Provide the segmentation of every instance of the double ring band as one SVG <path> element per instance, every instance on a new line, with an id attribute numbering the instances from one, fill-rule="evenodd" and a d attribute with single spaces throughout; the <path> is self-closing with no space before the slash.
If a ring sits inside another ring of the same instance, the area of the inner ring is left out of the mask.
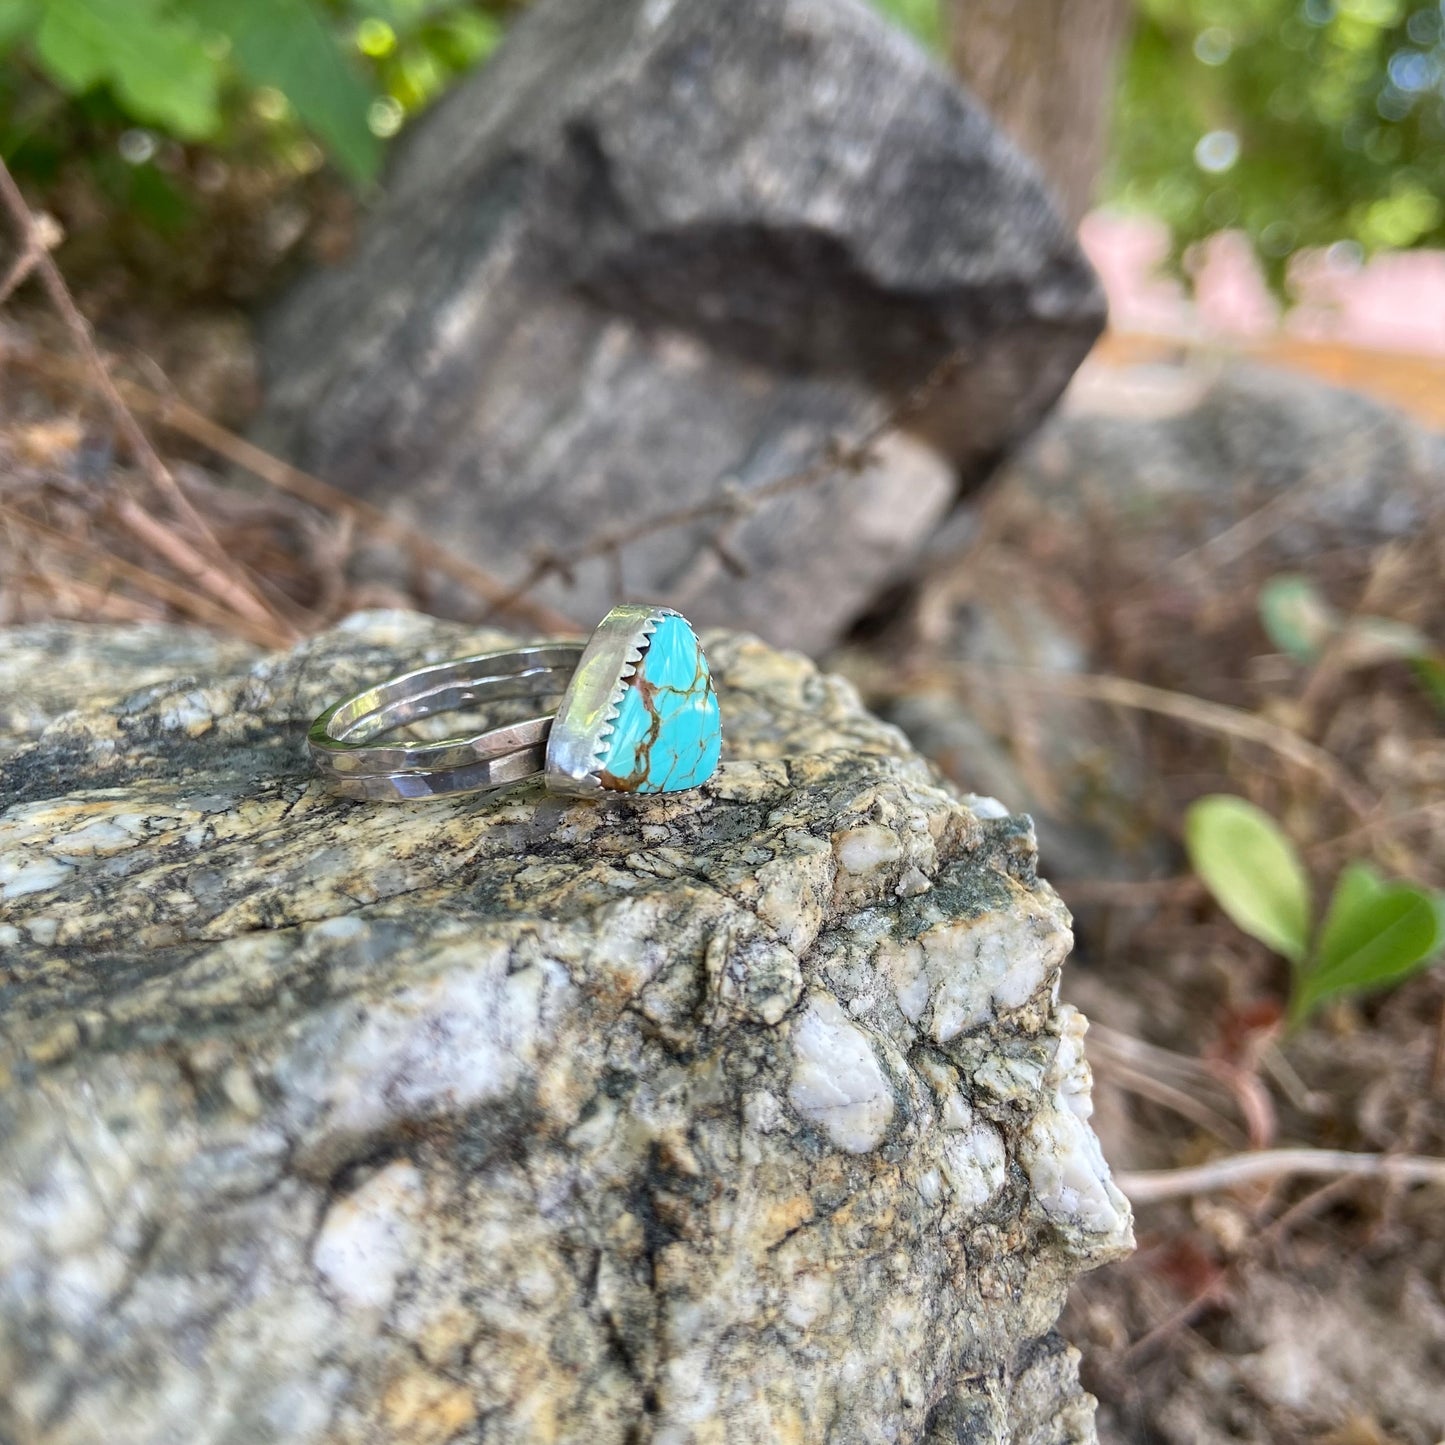
<path id="1" fill-rule="evenodd" d="M 488 791 L 541 776 L 550 792 L 593 798 L 607 792 L 665 793 L 698 786 L 716 770 L 722 740 L 718 704 L 702 648 L 687 621 L 670 609 L 629 604 L 613 608 L 586 643 L 544 643 L 457 659 L 405 673 L 336 703 L 315 720 L 307 737 L 311 758 L 339 795 L 358 799 L 409 801 Z M 503 701 L 529 700 L 541 706 L 559 699 L 553 711 L 467 736 L 432 742 L 380 742 L 390 732 L 428 717 Z"/>

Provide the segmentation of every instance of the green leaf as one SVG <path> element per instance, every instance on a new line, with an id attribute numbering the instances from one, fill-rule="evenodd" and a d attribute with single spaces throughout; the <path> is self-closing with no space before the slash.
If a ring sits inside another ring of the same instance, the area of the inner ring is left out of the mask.
<path id="1" fill-rule="evenodd" d="M 1185 841 L 1192 864 L 1225 913 L 1240 928 L 1297 964 L 1304 959 L 1310 927 L 1310 896 L 1307 876 L 1294 846 L 1267 813 L 1242 798 L 1214 794 L 1191 805 L 1185 819 Z"/>
<path id="2" fill-rule="evenodd" d="M 1262 624 L 1274 645 L 1300 662 L 1308 662 L 1317 657 L 1338 626 L 1335 616 L 1312 582 L 1300 575 L 1284 574 L 1270 579 L 1261 589 L 1258 602 Z"/>
<path id="3" fill-rule="evenodd" d="M 1313 965 L 1301 978 L 1291 1013 L 1297 1020 L 1327 998 L 1397 982 L 1426 964 L 1445 944 L 1445 905 L 1430 892 L 1407 885 L 1388 885 L 1363 863 L 1348 866 L 1339 877 L 1321 932 Z"/>
<path id="4" fill-rule="evenodd" d="M 32 29 L 39 14 L 38 0 L 0 0 L 0 52 L 4 52 L 26 37 Z"/>
<path id="5" fill-rule="evenodd" d="M 337 35 L 331 30 L 315 0 L 199 0 L 195 7 L 203 20 L 230 39 L 235 66 L 255 85 L 272 87 L 284 94 L 303 123 L 317 135 L 339 164 L 355 181 L 370 182 L 380 168 L 381 142 L 368 125 L 368 110 L 376 94 L 347 58 Z"/>
<path id="6" fill-rule="evenodd" d="M 202 140 L 214 134 L 218 126 L 218 68 L 191 27 L 158 12 L 155 0 L 47 0 L 34 42 L 39 63 L 60 86 L 72 94 L 81 94 L 100 84 L 108 84 L 127 113 L 140 121 L 155 124 L 186 140 Z"/>

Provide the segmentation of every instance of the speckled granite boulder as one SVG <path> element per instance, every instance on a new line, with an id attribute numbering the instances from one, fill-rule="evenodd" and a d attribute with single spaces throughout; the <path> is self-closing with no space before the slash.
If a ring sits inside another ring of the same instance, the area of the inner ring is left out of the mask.
<path id="1" fill-rule="evenodd" d="M 1028 822 L 944 792 L 897 732 L 866 715 L 847 686 L 744 637 L 709 638 L 729 739 L 720 775 L 696 794 L 573 804 L 524 788 L 504 799 L 393 807 L 333 801 L 309 777 L 299 748 L 305 720 L 340 691 L 397 665 L 487 644 L 485 637 L 409 615 L 372 613 L 295 651 L 233 671 L 149 685 L 114 705 L 67 712 L 0 764 L 0 1435 L 15 1445 L 260 1445 L 264 1442 L 1068 1442 L 1093 1440 L 1092 1405 L 1052 1327 L 1071 1279 L 1128 1246 L 1130 1222 L 1091 1135 L 1082 1018 L 1055 1002 L 1069 919 L 1035 869 Z"/>

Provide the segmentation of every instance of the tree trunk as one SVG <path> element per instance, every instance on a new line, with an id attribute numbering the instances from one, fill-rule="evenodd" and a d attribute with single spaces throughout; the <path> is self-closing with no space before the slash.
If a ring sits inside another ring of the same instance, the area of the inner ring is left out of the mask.
<path id="1" fill-rule="evenodd" d="M 1131 0 L 947 0 L 950 54 L 954 68 L 1006 133 L 1040 166 L 1069 222 L 1076 226 L 1089 207 L 1106 152 L 1117 59 L 1127 33 L 1132 10 Z"/>

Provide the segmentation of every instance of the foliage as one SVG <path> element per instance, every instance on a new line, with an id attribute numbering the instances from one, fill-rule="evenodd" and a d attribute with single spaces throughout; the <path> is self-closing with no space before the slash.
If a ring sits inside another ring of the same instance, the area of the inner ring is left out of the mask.
<path id="1" fill-rule="evenodd" d="M 1176 263 L 1189 245 L 1223 229 L 1238 228 L 1252 240 L 1276 285 L 1284 281 L 1288 259 L 1297 249 L 1343 243 L 1355 253 L 1445 243 L 1445 14 L 1437 0 L 1137 0 L 1137 20 L 1118 89 L 1113 155 L 1104 193 L 1115 203 L 1159 217 L 1171 227 Z M 888 14 L 939 49 L 945 32 L 939 0 L 874 0 Z"/>
<path id="2" fill-rule="evenodd" d="M 1165 219 L 1180 248 L 1224 228 L 1239 228 L 1252 239 L 1276 281 L 1297 248 L 1351 242 L 1364 251 L 1445 243 L 1445 21 L 1433 0 L 1139 0 L 1138 25 L 1121 84 L 1110 189 L 1115 199 Z"/>
<path id="3" fill-rule="evenodd" d="M 1361 250 L 1445 243 L 1445 18 L 1434 0 L 1139 0 L 1136 32 L 1123 69 L 1108 194 L 1115 202 L 1162 217 L 1174 233 L 1177 258 L 1190 243 L 1232 226 L 1252 237 L 1276 283 L 1295 249 L 1344 242 Z M 165 169 L 165 141 L 205 145 L 222 155 L 264 153 L 302 173 L 328 155 L 354 181 L 365 185 L 377 174 L 384 140 L 495 47 L 506 16 L 526 0 L 0 0 L 0 154 L 42 183 L 72 156 L 118 146 L 128 165 Z M 936 50 L 944 48 L 945 24 L 942 0 L 873 0 L 880 9 Z M 153 174 L 133 189 L 138 202 L 165 189 Z"/>
<path id="4" fill-rule="evenodd" d="M 1193 866 L 1227 916 L 1244 931 L 1289 959 L 1294 968 L 1289 1017 L 1296 1023 L 1330 999 L 1396 983 L 1430 963 L 1445 946 L 1445 898 L 1411 885 L 1387 882 L 1365 863 L 1351 863 L 1339 875 L 1321 926 L 1313 928 L 1308 876 L 1293 844 L 1268 814 L 1241 798 L 1216 794 L 1193 803 L 1186 816 L 1185 841 Z"/>
<path id="5" fill-rule="evenodd" d="M 303 171 L 316 166 L 324 149 L 351 180 L 364 185 L 378 173 L 383 139 L 490 51 L 500 35 L 499 3 L 470 0 L 0 0 L 0 150 L 13 165 L 43 180 L 73 155 L 112 145 L 136 168 L 164 169 L 166 143 L 205 144 L 221 153 L 256 152 Z"/>
<path id="6" fill-rule="evenodd" d="M 1303 963 L 1308 947 L 1311 904 L 1307 874 L 1292 845 L 1265 812 L 1241 798 L 1218 794 L 1195 804 L 1187 814 L 1185 836 L 1192 864 L 1232 922 L 1297 965 Z"/>

